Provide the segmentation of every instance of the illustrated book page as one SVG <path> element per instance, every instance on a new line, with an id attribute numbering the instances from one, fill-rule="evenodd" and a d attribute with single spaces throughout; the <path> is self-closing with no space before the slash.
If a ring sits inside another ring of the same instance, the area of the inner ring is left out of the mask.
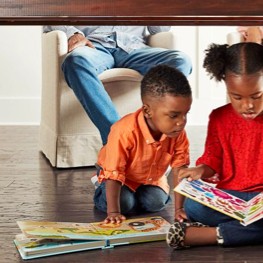
<path id="1" fill-rule="evenodd" d="M 213 209 L 225 214 L 238 220 L 244 225 L 247 225 L 263 217 L 263 197 L 262 192 L 249 201 L 247 202 L 224 191 L 214 187 L 214 185 L 208 184 L 201 180 L 197 180 L 189 181 L 187 179 L 183 179 L 173 190 L 183 195 L 203 204 Z"/>
<path id="2" fill-rule="evenodd" d="M 32 221 L 18 221 L 17 223 L 21 230 L 22 234 L 17 235 L 14 241 L 22 257 L 26 259 L 37 257 L 71 252 L 99 248 L 109 248 L 119 245 L 123 245 L 141 242 L 147 242 L 165 240 L 167 232 L 171 224 L 161 217 L 156 216 L 152 217 L 131 219 L 126 220 L 119 224 L 105 224 L 104 222 L 86 223 L 62 222 Z"/>

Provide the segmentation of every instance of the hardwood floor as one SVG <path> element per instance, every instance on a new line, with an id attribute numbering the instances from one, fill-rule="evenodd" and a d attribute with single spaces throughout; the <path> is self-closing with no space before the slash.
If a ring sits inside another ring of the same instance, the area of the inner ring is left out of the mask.
<path id="1" fill-rule="evenodd" d="M 0 205 L 1 209 L 0 220 L 0 263 L 12 263 L 23 262 L 18 253 L 13 243 L 14 236 L 20 232 L 16 220 L 36 220 L 59 221 L 90 222 L 104 220 L 104 214 L 94 209 L 93 202 L 94 187 L 89 180 L 94 173 L 94 168 L 87 167 L 74 169 L 55 169 L 51 167 L 46 159 L 38 150 L 38 127 L 32 126 L 0 126 Z M 254 246 L 231 248 L 223 248 L 217 246 L 194 248 L 178 251 L 173 251 L 163 242 L 154 242 L 116 247 L 112 249 L 88 251 L 36 259 L 33 262 L 115 262 L 179 262 L 196 263 L 201 262 L 206 263 L 210 262 L 255 263 L 263 262 L 263 246 Z M 205 127 L 188 127 L 188 132 L 191 144 L 192 163 L 202 151 L 206 131 Z M 173 204 L 170 204 L 165 210 L 158 214 L 172 222 L 173 218 Z"/>

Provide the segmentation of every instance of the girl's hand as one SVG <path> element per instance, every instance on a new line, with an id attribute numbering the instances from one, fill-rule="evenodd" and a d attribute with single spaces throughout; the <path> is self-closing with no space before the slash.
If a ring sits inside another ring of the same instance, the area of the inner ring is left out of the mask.
<path id="1" fill-rule="evenodd" d="M 175 221 L 183 222 L 183 221 L 187 220 L 187 217 L 183 207 L 182 208 L 176 209 L 175 212 Z"/>
<path id="2" fill-rule="evenodd" d="M 178 175 L 178 179 L 179 181 L 183 179 L 184 178 L 188 178 L 186 179 L 190 181 L 194 180 L 197 180 L 201 178 L 203 173 L 203 169 L 200 167 L 194 167 L 192 168 L 181 168 L 179 171 Z"/>
<path id="3" fill-rule="evenodd" d="M 118 212 L 111 212 L 113 213 L 108 213 L 108 214 L 105 220 L 104 219 L 104 223 L 108 224 L 109 223 L 117 224 L 122 222 L 122 221 L 126 220 L 126 217 L 121 214 Z"/>

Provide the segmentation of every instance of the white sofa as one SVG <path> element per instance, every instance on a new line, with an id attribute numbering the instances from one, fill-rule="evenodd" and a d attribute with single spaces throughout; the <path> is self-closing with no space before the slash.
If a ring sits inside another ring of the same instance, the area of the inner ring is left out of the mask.
<path id="1" fill-rule="evenodd" d="M 42 48 L 42 90 L 41 113 L 39 148 L 50 162 L 53 167 L 62 168 L 89 166 L 93 166 L 97 159 L 98 150 L 102 147 L 101 139 L 98 131 L 87 115 L 71 89 L 66 84 L 61 68 L 61 63 L 64 57 L 67 53 L 67 39 L 65 33 L 61 31 L 53 31 L 48 33 L 43 33 Z M 138 72 L 130 69 L 119 68 L 107 70 L 99 76 L 117 109 L 121 116 L 134 111 L 141 106 L 140 91 L 140 84 L 142 77 Z M 172 32 L 163 32 L 149 37 L 148 42 L 149 46 L 162 47 L 170 49 L 175 49 L 176 37 Z"/>

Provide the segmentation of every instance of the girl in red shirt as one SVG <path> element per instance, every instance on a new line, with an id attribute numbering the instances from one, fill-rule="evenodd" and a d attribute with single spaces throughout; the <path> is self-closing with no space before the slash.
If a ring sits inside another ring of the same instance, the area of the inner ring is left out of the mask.
<path id="1" fill-rule="evenodd" d="M 230 103 L 212 111 L 210 116 L 204 154 L 196 161 L 196 167 L 179 169 L 178 180 L 186 177 L 190 180 L 209 179 L 218 173 L 218 182 L 216 187 L 247 201 L 263 191 L 263 46 L 252 42 L 243 42 L 232 46 L 212 44 L 206 51 L 206 56 L 204 62 L 204 67 L 209 74 L 218 81 L 224 80 Z M 239 221 L 189 199 L 185 199 L 177 193 L 177 208 L 174 216 L 177 221 L 172 225 L 167 236 L 167 242 L 171 247 L 178 248 L 189 246 L 194 246 L 220 244 L 224 246 L 235 246 L 240 245 L 263 244 L 263 219 L 246 226 L 241 225 Z M 192 223 L 184 222 L 187 218 Z"/>

